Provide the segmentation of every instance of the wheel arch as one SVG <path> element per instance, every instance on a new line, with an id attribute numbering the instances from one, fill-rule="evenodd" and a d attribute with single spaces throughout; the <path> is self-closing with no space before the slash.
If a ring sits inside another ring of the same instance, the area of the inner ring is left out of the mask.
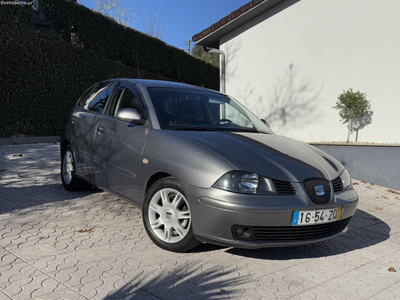
<path id="1" fill-rule="evenodd" d="M 147 181 L 144 192 L 146 194 L 147 192 L 154 183 L 163 178 L 170 177 L 174 177 L 170 174 L 165 172 L 158 172 L 154 174 L 147 180 Z"/>
<path id="2" fill-rule="evenodd" d="M 61 157 L 63 154 L 63 153 L 68 145 L 71 145 L 70 141 L 68 139 L 64 139 L 66 140 L 63 140 L 61 144 L 60 151 Z"/>

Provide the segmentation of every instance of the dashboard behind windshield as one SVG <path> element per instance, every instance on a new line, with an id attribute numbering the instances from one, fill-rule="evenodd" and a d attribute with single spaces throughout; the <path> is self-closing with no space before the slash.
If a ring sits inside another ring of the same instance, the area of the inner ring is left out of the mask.
<path id="1" fill-rule="evenodd" d="M 162 129 L 200 130 L 243 131 L 256 131 L 271 133 L 271 130 L 248 110 L 230 97 L 216 92 L 176 88 L 163 88 L 148 88 L 160 125 Z"/>

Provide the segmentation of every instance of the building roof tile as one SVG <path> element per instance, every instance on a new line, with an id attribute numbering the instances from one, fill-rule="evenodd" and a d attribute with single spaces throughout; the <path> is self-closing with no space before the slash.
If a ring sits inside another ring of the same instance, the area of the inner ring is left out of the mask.
<path id="1" fill-rule="evenodd" d="M 232 12 L 207 28 L 196 34 L 192 38 L 193 41 L 202 46 L 217 48 L 219 48 L 219 37 L 234 29 L 250 20 L 255 17 L 285 0 L 252 0 L 242 6 L 238 9 Z"/>
<path id="2" fill-rule="evenodd" d="M 209 27 L 199 33 L 194 35 L 192 39 L 195 42 L 199 41 L 199 40 L 215 31 L 221 27 L 227 24 L 235 19 L 252 8 L 267 0 L 253 0 L 248 3 L 242 6 L 238 9 L 232 12 L 231 13 Z"/>

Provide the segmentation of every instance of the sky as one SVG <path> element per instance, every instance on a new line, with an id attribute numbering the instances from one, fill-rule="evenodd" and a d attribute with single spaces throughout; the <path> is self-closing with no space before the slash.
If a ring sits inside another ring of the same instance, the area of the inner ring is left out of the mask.
<path id="1" fill-rule="evenodd" d="M 187 51 L 187 43 L 188 39 L 192 40 L 192 36 L 207 28 L 243 5 L 251 1 L 249 0 L 117 0 L 126 3 L 128 7 L 133 6 L 135 11 L 134 16 L 128 26 L 140 30 L 139 16 L 141 12 L 153 12 L 153 15 L 157 15 L 157 12 L 162 11 L 165 19 L 164 40 L 166 43 L 177 47 Z M 94 10 L 96 7 L 96 0 L 81 0 L 81 4 Z"/>

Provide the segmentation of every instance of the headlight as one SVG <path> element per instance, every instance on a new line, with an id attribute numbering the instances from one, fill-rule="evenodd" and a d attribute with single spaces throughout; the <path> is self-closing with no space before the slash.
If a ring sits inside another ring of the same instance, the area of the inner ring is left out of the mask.
<path id="1" fill-rule="evenodd" d="M 342 183 L 342 185 L 344 190 L 352 187 L 352 182 L 348 171 L 346 170 L 344 170 L 340 176 Z"/>
<path id="2" fill-rule="evenodd" d="M 265 177 L 252 173 L 241 171 L 232 171 L 225 174 L 219 179 L 214 183 L 213 187 L 225 190 L 242 193 L 249 194 L 277 194 L 276 190 L 272 181 Z"/>

